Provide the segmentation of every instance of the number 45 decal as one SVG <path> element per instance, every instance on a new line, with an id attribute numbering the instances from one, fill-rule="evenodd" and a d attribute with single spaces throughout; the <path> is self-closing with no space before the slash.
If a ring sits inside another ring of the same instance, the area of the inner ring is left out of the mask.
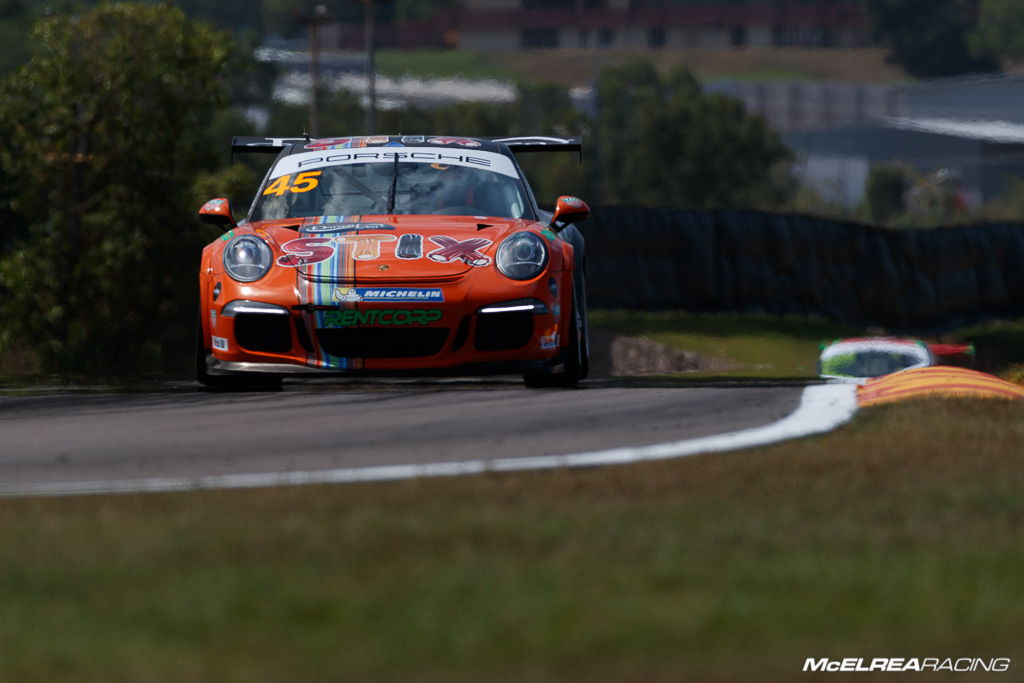
<path id="1" fill-rule="evenodd" d="M 300 173 L 295 176 L 294 182 L 291 182 L 292 175 L 285 175 L 280 177 L 275 180 L 264 190 L 263 195 L 272 195 L 281 196 L 287 191 L 294 193 L 300 193 L 309 191 L 317 187 L 319 183 L 318 177 L 323 171 L 313 171 Z"/>

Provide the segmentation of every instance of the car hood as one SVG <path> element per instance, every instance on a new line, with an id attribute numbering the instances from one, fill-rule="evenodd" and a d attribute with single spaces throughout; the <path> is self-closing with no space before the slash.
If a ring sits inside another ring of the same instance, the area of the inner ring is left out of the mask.
<path id="1" fill-rule="evenodd" d="M 274 242 L 278 265 L 295 268 L 300 279 L 316 282 L 445 282 L 458 279 L 472 269 L 491 265 L 497 248 L 503 238 L 514 232 L 527 229 L 540 230 L 544 227 L 528 220 L 453 216 L 404 216 L 367 216 L 325 217 L 259 222 L 251 226 Z"/>

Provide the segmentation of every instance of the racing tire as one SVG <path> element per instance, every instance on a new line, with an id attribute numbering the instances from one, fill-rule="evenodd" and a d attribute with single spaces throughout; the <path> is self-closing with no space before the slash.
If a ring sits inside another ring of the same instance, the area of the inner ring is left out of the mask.
<path id="1" fill-rule="evenodd" d="M 573 306 L 570 319 L 574 321 L 570 331 L 569 342 L 565 350 L 566 356 L 562 371 L 550 373 L 524 373 L 524 384 L 530 388 L 571 388 L 587 377 L 589 370 L 589 329 L 584 298 L 578 307 L 577 292 L 585 292 L 582 276 L 579 283 L 574 282 Z M 577 318 L 577 310 L 582 310 L 582 315 Z"/>
<path id="2" fill-rule="evenodd" d="M 205 347 L 202 331 L 201 318 L 197 322 L 195 357 L 195 375 L 202 388 L 208 391 L 230 392 L 237 391 L 274 391 L 282 389 L 282 382 L 280 378 L 211 375 L 207 371 L 207 358 L 211 351 Z"/>

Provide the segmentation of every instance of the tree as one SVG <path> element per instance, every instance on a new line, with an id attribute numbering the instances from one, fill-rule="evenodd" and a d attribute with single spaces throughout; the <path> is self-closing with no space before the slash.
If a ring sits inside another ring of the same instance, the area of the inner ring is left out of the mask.
<path id="1" fill-rule="evenodd" d="M 587 149 L 583 154 L 588 157 L 592 140 L 592 124 L 584 114 L 573 107 L 568 90 L 563 86 L 552 83 L 531 84 L 521 83 L 518 87 L 518 98 L 508 132 L 512 135 L 542 135 L 567 136 L 582 135 Z M 581 163 L 576 154 L 527 154 L 520 157 L 519 162 L 530 183 L 537 200 L 543 206 L 552 208 L 557 196 L 571 194 L 586 197 L 593 196 L 590 191 L 590 185 L 594 175 L 588 178 L 586 173 L 590 166 Z"/>
<path id="2" fill-rule="evenodd" d="M 877 224 L 884 224 L 892 218 L 904 212 L 906 207 L 906 197 L 910 184 L 910 175 L 908 169 L 901 165 L 895 164 L 874 165 L 870 170 L 866 185 L 866 195 L 867 209 L 871 220 Z"/>
<path id="3" fill-rule="evenodd" d="M 946 77 L 975 72 L 990 72 L 999 70 L 998 60 L 989 51 L 973 52 L 970 45 L 971 35 L 978 20 L 979 0 L 867 0 L 867 9 L 872 19 L 875 37 L 889 45 L 892 52 L 891 59 L 900 65 L 911 75 L 922 78 Z"/>
<path id="4" fill-rule="evenodd" d="M 970 46 L 977 52 L 994 54 L 1004 58 L 1019 60 L 1024 56 L 1024 5 L 1018 0 L 981 0 L 980 11 L 976 27 L 970 38 Z"/>
<path id="5" fill-rule="evenodd" d="M 0 74 L 5 74 L 26 62 L 30 55 L 30 43 L 27 37 L 28 30 L 31 25 L 32 12 L 24 0 L 0 0 L 0 43 L 5 47 L 0 54 Z"/>
<path id="6" fill-rule="evenodd" d="M 196 220 L 191 194 L 193 175 L 200 169 L 214 167 L 221 152 L 205 142 L 204 131 L 215 110 L 223 103 L 222 68 L 230 48 L 227 37 L 185 17 L 180 10 L 167 5 L 103 4 L 81 14 L 43 19 L 34 33 L 39 55 L 0 84 L 0 131 L 7 143 L 0 150 L 0 179 L 7 185 L 3 232 L 13 235 L 14 247 L 0 258 L 0 306 L 5 322 L 0 345 L 36 349 L 47 367 L 58 370 L 131 367 L 136 363 L 152 363 L 188 344 L 193 333 L 195 297 L 192 292 L 200 247 L 210 237 Z"/>
<path id="7" fill-rule="evenodd" d="M 594 126 L 599 158 L 599 203 L 686 207 L 766 207 L 782 201 L 787 185 L 774 171 L 791 159 L 790 151 L 760 117 L 749 115 L 737 99 L 703 93 L 697 80 L 686 70 L 681 68 L 662 78 L 649 62 L 638 62 L 604 70 L 599 81 L 599 112 Z"/>

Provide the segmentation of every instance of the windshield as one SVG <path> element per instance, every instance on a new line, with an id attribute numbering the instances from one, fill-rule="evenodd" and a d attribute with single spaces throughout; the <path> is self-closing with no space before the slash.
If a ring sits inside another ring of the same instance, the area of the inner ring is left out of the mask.
<path id="1" fill-rule="evenodd" d="M 868 350 L 863 350 L 855 352 L 841 353 L 821 361 L 821 374 L 826 375 L 848 377 L 878 377 L 922 364 L 922 359 L 916 355 L 894 351 Z"/>
<path id="2" fill-rule="evenodd" d="M 495 170 L 474 167 L 465 161 L 466 155 L 447 155 L 436 150 L 421 153 L 423 160 L 409 159 L 410 152 L 397 151 L 335 154 L 307 160 L 294 157 L 310 157 L 309 153 L 284 158 L 275 168 L 254 209 L 253 220 L 262 220 L 329 215 L 422 214 L 530 218 L 528 206 L 519 178 L 508 160 L 500 155 L 482 152 L 476 154 L 500 158 L 504 163 Z M 372 155 L 377 158 L 361 162 L 357 157 Z"/>

